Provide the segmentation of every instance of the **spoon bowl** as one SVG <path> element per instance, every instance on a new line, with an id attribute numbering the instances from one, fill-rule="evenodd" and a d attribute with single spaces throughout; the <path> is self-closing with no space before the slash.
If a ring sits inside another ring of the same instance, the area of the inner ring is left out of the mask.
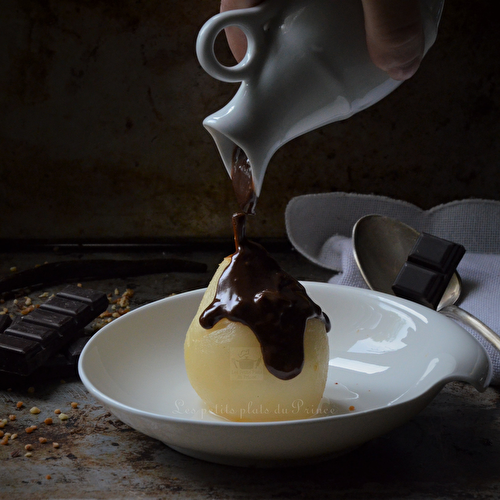
<path id="1" fill-rule="evenodd" d="M 418 231 L 402 222 L 385 216 L 373 214 L 363 217 L 356 222 L 353 229 L 353 247 L 354 257 L 360 271 L 367 285 L 373 290 L 393 295 L 392 286 L 412 249 L 420 235 Z M 474 316 L 455 305 L 461 295 L 462 285 L 459 274 L 455 271 L 437 307 L 438 311 L 453 319 L 458 320 L 474 329 L 498 350 L 500 350 L 500 338 L 496 333 Z"/>

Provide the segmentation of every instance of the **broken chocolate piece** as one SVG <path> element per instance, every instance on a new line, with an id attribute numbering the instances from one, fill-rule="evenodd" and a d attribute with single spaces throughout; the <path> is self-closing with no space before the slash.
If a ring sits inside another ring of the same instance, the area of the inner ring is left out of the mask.
<path id="1" fill-rule="evenodd" d="M 406 262 L 397 277 L 392 287 L 395 294 L 400 297 L 408 299 L 431 308 L 436 309 L 443 294 L 446 287 L 444 274 L 416 265 L 410 262 Z"/>
<path id="2" fill-rule="evenodd" d="M 426 233 L 422 233 L 409 253 L 407 261 L 402 268 L 393 284 L 392 289 L 396 296 L 408 299 L 432 308 L 436 309 L 460 261 L 465 253 L 465 248 L 461 245 L 449 241 Z"/>
<path id="3" fill-rule="evenodd" d="M 69 363 L 76 365 L 83 350 L 83 349 L 90 339 L 90 336 L 82 336 L 76 340 L 71 344 L 68 347 L 65 351 L 65 356 Z"/>
<path id="4" fill-rule="evenodd" d="M 44 380 L 53 378 L 64 379 L 71 377 L 77 376 L 78 371 L 77 368 L 77 363 L 68 361 L 67 356 L 62 352 L 53 355 L 40 367 L 32 373 L 30 377 L 39 381 L 40 379 Z"/>
<path id="5" fill-rule="evenodd" d="M 426 233 L 422 233 L 408 256 L 408 261 L 412 262 L 416 264 L 442 273 L 446 275 L 453 273 L 465 253 L 465 248 L 461 245 L 449 241 Z"/>
<path id="6" fill-rule="evenodd" d="M 59 352 L 52 356 L 40 367 L 32 373 L 32 377 L 38 379 L 63 378 L 74 377 L 78 375 L 78 364 L 79 358 L 83 349 L 91 337 L 82 330 L 81 332 L 81 336 L 72 342 L 66 347 Z"/>

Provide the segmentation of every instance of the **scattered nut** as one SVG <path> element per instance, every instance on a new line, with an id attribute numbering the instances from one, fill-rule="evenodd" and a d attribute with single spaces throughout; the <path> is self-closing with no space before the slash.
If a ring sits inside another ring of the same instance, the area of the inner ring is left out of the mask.
<path id="1" fill-rule="evenodd" d="M 72 402 L 71 405 L 72 408 L 75 409 L 78 407 L 78 403 L 76 402 Z"/>
<path id="2" fill-rule="evenodd" d="M 60 415 L 61 411 L 60 409 L 56 409 L 55 411 L 54 409 L 54 413 L 58 415 L 59 413 Z"/>
<path id="3" fill-rule="evenodd" d="M 26 444 L 24 448 L 25 448 L 26 451 L 30 451 L 33 450 L 33 446 L 30 444 Z"/>
<path id="4" fill-rule="evenodd" d="M 4 436 L 0 441 L 0 445 L 8 445 L 8 440 L 9 440 L 7 436 Z"/>
<path id="5" fill-rule="evenodd" d="M 31 452 L 27 452 L 25 455 L 25 457 L 31 457 L 32 455 L 32 453 Z"/>
<path id="6" fill-rule="evenodd" d="M 17 402 L 16 406 L 17 408 L 21 408 L 24 404 L 22 401 L 18 401 L 20 402 Z"/>
<path id="7" fill-rule="evenodd" d="M 43 437 L 40 437 L 39 440 L 40 443 L 43 444 L 47 443 L 47 438 Z"/>
<path id="8" fill-rule="evenodd" d="M 67 414 L 62 413 L 60 414 L 59 415 L 59 419 L 62 420 L 68 420 L 69 418 Z"/>
<path id="9" fill-rule="evenodd" d="M 52 479 L 51 478 L 51 475 L 47 475 L 46 478 L 48 480 Z"/>
<path id="10" fill-rule="evenodd" d="M 17 439 L 18 435 L 19 434 L 15 433 L 11 435 L 10 438 L 12 440 L 13 440 Z"/>
<path id="11" fill-rule="evenodd" d="M 0 438 L 4 436 L 4 431 L 1 431 L 0 429 Z"/>
<path id="12" fill-rule="evenodd" d="M 45 419 L 44 422 L 47 425 L 51 425 L 53 423 L 53 419 L 49 417 Z"/>
<path id="13" fill-rule="evenodd" d="M 9 419 L 10 421 L 14 421 L 16 420 L 16 416 L 14 415 L 9 415 Z"/>
<path id="14" fill-rule="evenodd" d="M 54 449 L 55 448 L 59 448 L 60 447 L 59 443 L 55 442 L 54 441 L 52 445 Z"/>
<path id="15" fill-rule="evenodd" d="M 35 306 L 31 305 L 21 310 L 21 314 L 24 315 L 26 315 L 33 311 L 35 308 Z"/>
<path id="16" fill-rule="evenodd" d="M 42 411 L 39 408 L 35 407 L 34 407 L 30 409 L 30 413 L 33 414 L 38 414 Z"/>

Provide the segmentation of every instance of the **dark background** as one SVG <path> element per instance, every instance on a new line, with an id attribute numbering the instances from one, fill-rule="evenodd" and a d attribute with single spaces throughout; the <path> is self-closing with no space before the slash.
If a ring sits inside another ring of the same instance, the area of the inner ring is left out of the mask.
<path id="1" fill-rule="evenodd" d="M 114 0 L 0 0 L 0 240 L 89 241 L 166 240 L 184 238 L 230 238 L 230 216 L 236 207 L 230 183 L 211 138 L 200 122 L 227 102 L 238 87 L 217 82 L 202 71 L 194 54 L 195 39 L 202 24 L 218 10 L 218 1 Z M 445 5 L 438 38 L 417 74 L 384 100 L 344 122 L 332 124 L 294 140 L 277 152 L 269 167 L 251 233 L 263 237 L 278 238 L 285 237 L 284 210 L 288 201 L 296 195 L 332 191 L 374 193 L 405 200 L 425 209 L 457 199 L 472 198 L 500 199 L 499 142 L 500 23 L 492 12 L 493 1 L 448 0 Z"/>

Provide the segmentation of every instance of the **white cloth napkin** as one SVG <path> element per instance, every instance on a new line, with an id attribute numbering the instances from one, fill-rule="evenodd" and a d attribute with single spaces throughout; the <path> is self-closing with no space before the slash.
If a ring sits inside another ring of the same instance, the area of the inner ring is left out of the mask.
<path id="1" fill-rule="evenodd" d="M 364 288 L 368 288 L 359 271 L 353 256 L 351 233 L 353 226 L 359 218 L 369 214 L 379 214 L 397 219 L 416 229 L 463 245 L 467 251 L 457 269 L 462 279 L 463 289 L 459 306 L 474 315 L 496 332 L 500 332 L 500 202 L 495 201 L 471 199 L 444 204 L 425 211 L 409 203 L 378 196 L 341 193 L 324 193 L 326 194 L 300 196 L 291 200 L 285 214 L 288 237 L 295 248 L 312 262 L 337 272 L 329 281 L 333 283 Z M 500 353 L 471 328 L 460 324 L 483 345 L 491 359 L 493 368 L 492 385 L 500 385 Z"/>

